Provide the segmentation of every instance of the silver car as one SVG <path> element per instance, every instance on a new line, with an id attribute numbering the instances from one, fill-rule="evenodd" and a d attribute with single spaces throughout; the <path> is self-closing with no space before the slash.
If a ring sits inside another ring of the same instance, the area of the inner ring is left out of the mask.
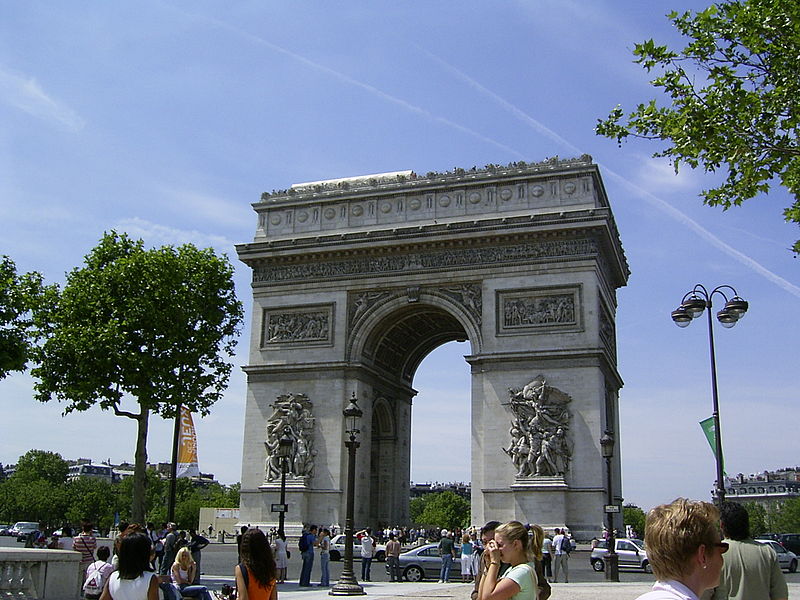
<path id="1" fill-rule="evenodd" d="M 783 546 L 779 543 L 773 540 L 767 540 L 757 539 L 756 542 L 767 545 L 776 553 L 781 569 L 785 569 L 792 573 L 796 573 L 798 566 L 798 559 L 797 555 Z"/>
<path id="2" fill-rule="evenodd" d="M 406 580 L 413 582 L 417 582 L 427 578 L 438 580 L 441 572 L 442 562 L 439 552 L 438 543 L 422 545 L 407 552 L 400 554 L 399 559 L 400 570 Z M 460 553 L 457 552 L 450 572 L 451 578 L 460 577 Z"/>
<path id="3" fill-rule="evenodd" d="M 634 568 L 641 569 L 647 573 L 652 573 L 652 569 L 644 547 L 644 542 L 638 539 L 616 538 L 615 549 L 618 556 L 618 563 L 619 567 Z M 590 558 L 590 562 L 594 571 L 600 572 L 604 570 L 604 558 L 608 552 L 607 547 L 607 541 L 600 541 L 592 551 Z"/>

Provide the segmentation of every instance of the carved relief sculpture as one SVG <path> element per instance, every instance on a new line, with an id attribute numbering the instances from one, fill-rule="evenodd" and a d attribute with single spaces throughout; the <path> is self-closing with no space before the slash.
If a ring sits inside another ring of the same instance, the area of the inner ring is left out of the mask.
<path id="1" fill-rule="evenodd" d="M 277 401 L 271 405 L 273 412 L 266 423 L 266 442 L 267 456 L 265 469 L 267 481 L 280 480 L 282 471 L 282 460 L 279 455 L 280 440 L 285 432 L 292 440 L 292 446 L 287 461 L 287 475 L 297 479 L 306 479 L 313 476 L 314 466 L 314 458 L 318 452 L 314 449 L 314 418 L 312 412 L 313 405 L 305 394 L 288 393 L 277 397 Z"/>
<path id="2" fill-rule="evenodd" d="M 293 342 L 316 342 L 329 341 L 331 337 L 330 327 L 331 315 L 330 309 L 326 307 L 322 309 L 308 310 L 265 311 L 264 322 L 264 345 L 271 344 Z"/>
<path id="3" fill-rule="evenodd" d="M 572 446 L 568 436 L 571 414 L 568 405 L 571 400 L 569 395 L 547 384 L 544 375 L 540 375 L 521 389 L 509 388 L 510 404 L 513 416 L 510 429 L 511 442 L 508 448 L 502 449 L 510 458 L 516 469 L 516 478 L 547 477 L 564 476 L 568 471 L 572 453 Z"/>

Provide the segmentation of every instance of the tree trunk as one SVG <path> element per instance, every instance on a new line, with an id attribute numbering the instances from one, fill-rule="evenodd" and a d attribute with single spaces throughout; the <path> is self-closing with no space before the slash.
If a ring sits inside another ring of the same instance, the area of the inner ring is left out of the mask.
<path id="1" fill-rule="evenodd" d="M 144 526 L 146 514 L 146 478 L 147 452 L 146 448 L 149 418 L 149 411 L 143 408 L 137 418 L 137 441 L 135 455 L 135 462 L 132 501 L 131 514 L 131 522 L 140 524 Z"/>

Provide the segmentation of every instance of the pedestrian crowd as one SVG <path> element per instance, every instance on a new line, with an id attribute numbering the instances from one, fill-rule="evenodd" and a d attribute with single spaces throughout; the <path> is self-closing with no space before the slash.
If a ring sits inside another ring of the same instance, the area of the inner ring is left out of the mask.
<path id="1" fill-rule="evenodd" d="M 636 600 L 787 600 L 789 591 L 773 550 L 751 539 L 748 513 L 742 505 L 725 501 L 719 509 L 710 503 L 681 499 L 655 508 L 647 515 L 645 539 L 649 560 L 657 579 L 653 589 Z M 200 583 L 201 552 L 210 542 L 194 530 L 180 531 L 173 522 L 160 526 L 121 523 L 112 547 L 98 546 L 91 523 L 83 522 L 77 536 L 67 527 L 48 540 L 43 525 L 25 541 L 32 547 L 70 549 L 81 553 L 81 568 L 85 575 L 82 594 L 88 600 L 181 600 L 185 598 L 212 600 L 218 596 Z M 460 559 L 461 583 L 473 583 L 471 600 L 547 600 L 563 572 L 564 583 L 569 582 L 569 557 L 576 544 L 566 528 L 554 528 L 552 538 L 537 524 L 490 521 L 481 528 L 452 531 L 445 529 L 415 531 L 426 539 L 434 538 L 441 561 L 439 583 L 449 583 L 456 558 Z M 277 600 L 278 584 L 285 583 L 291 551 L 284 532 L 273 529 L 267 534 L 257 528 L 242 527 L 237 537 L 238 559 L 233 571 L 237 588 L 222 589 L 225 596 L 239 600 Z M 400 558 L 404 540 L 410 540 L 411 530 L 400 528 L 382 529 L 378 533 L 367 527 L 355 533 L 354 549 L 361 557 L 361 581 L 370 582 L 372 562 L 377 555 L 378 541 L 385 541 L 385 554 L 390 582 L 403 581 Z M 296 546 L 302 560 L 299 587 L 310 587 L 315 558 L 319 554 L 319 587 L 330 587 L 331 527 L 305 526 Z"/>

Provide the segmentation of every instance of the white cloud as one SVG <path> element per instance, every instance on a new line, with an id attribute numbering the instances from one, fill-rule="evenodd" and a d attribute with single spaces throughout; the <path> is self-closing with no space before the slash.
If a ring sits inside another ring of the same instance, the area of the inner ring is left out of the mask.
<path id="1" fill-rule="evenodd" d="M 169 198 L 175 206 L 183 211 L 187 211 L 198 217 L 206 219 L 215 226 L 222 224 L 244 228 L 256 229 L 256 217 L 249 204 L 245 204 L 191 190 L 162 186 L 160 192 Z"/>
<path id="2" fill-rule="evenodd" d="M 119 232 L 124 232 L 132 237 L 143 239 L 147 245 L 179 245 L 190 243 L 201 248 L 211 247 L 229 255 L 233 252 L 234 242 L 222 236 L 200 232 L 196 230 L 184 230 L 153 223 L 144 219 L 136 217 L 117 221 L 113 229 Z"/>
<path id="3" fill-rule="evenodd" d="M 66 130 L 74 132 L 80 131 L 85 125 L 85 120 L 76 112 L 68 106 L 47 94 L 42 88 L 35 78 L 12 72 L 0 66 L 0 101 L 40 119 L 55 123 Z"/>
<path id="4" fill-rule="evenodd" d="M 664 191 L 668 188 L 676 190 L 694 189 L 698 187 L 698 178 L 695 171 L 688 167 L 682 169 L 676 174 L 671 162 L 664 158 L 642 157 L 637 174 L 638 185 L 658 189 Z"/>

